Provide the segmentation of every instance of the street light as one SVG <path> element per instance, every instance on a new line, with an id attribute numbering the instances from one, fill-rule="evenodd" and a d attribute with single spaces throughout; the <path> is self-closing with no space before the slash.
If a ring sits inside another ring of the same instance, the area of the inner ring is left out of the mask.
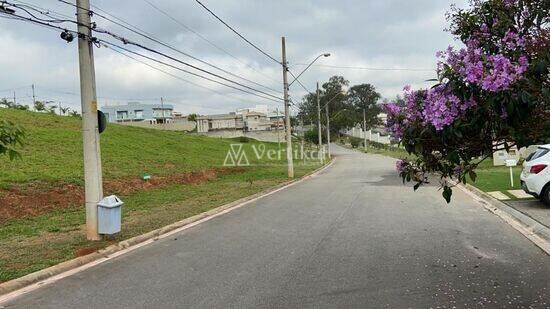
<path id="1" fill-rule="evenodd" d="M 327 140 L 327 151 L 329 159 L 331 158 L 330 141 L 330 125 L 329 108 L 329 104 L 341 95 L 345 95 L 342 93 L 338 93 L 325 104 L 324 107 L 326 111 L 326 118 L 327 126 L 326 124 Z"/>
<path id="2" fill-rule="evenodd" d="M 299 77 L 313 65 L 319 58 L 324 57 L 329 57 L 332 55 L 329 53 L 325 53 L 318 56 L 297 76 L 295 78 L 289 85 L 289 87 L 295 82 L 297 81 Z"/>

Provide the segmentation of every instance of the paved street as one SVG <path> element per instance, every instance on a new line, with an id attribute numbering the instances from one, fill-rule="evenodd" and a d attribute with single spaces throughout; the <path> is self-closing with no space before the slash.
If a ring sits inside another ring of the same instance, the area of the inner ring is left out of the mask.
<path id="1" fill-rule="evenodd" d="M 360 308 L 421 308 L 441 306 L 450 307 L 529 307 L 544 308 L 550 306 L 550 258 L 519 233 L 458 190 L 454 192 L 453 203 L 447 206 L 436 187 L 425 187 L 414 193 L 411 187 L 404 187 L 394 172 L 394 160 L 379 156 L 362 154 L 334 146 L 339 154 L 335 164 L 319 176 L 180 233 L 35 291 L 4 306 L 19 308 Z"/>

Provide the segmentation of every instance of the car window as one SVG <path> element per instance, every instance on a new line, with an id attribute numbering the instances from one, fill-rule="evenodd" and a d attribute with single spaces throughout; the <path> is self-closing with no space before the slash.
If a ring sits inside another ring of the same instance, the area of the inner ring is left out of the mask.
<path id="1" fill-rule="evenodd" d="M 527 158 L 527 161 L 531 161 L 539 158 L 547 154 L 550 150 L 548 149 L 542 148 L 538 148 L 532 155 Z"/>

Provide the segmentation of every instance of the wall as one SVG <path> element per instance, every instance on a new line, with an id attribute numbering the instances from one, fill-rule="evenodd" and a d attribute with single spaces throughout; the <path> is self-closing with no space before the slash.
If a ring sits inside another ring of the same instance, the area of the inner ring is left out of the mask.
<path id="1" fill-rule="evenodd" d="M 151 124 L 147 121 L 141 122 L 120 122 L 116 124 L 118 124 L 130 126 L 146 128 L 162 130 L 175 131 L 190 131 L 194 130 L 196 126 L 196 122 L 184 120 L 185 121 L 175 121 L 171 123 L 161 124 Z"/>
<path id="2" fill-rule="evenodd" d="M 279 142 L 277 141 L 284 142 L 285 136 L 284 131 L 279 131 L 279 136 L 277 131 L 266 131 L 244 132 L 241 130 L 220 130 L 218 131 L 212 131 L 205 133 L 200 133 L 198 134 L 210 137 L 228 138 L 232 138 L 239 137 L 243 136 L 266 142 Z"/>
<path id="3" fill-rule="evenodd" d="M 378 133 L 376 133 L 371 130 L 364 132 L 359 128 L 351 128 L 353 129 L 347 131 L 346 134 L 353 137 L 364 138 L 366 134 L 367 140 L 368 141 L 372 141 L 384 144 L 389 144 L 391 143 L 390 136 L 386 135 L 387 136 L 383 136 Z"/>

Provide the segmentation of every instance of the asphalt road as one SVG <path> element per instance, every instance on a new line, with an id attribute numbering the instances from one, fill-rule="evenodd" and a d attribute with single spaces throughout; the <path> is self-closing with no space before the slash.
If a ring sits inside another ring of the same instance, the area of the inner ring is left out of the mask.
<path id="1" fill-rule="evenodd" d="M 460 191 L 455 190 L 453 203 L 447 206 L 435 187 L 425 187 L 416 192 L 409 187 L 404 187 L 394 172 L 394 160 L 379 156 L 362 154 L 335 147 L 339 155 L 335 164 L 319 176 L 180 233 L 44 287 L 13 301 L 4 307 L 29 308 L 382 308 L 473 307 L 510 308 L 525 307 L 550 308 L 550 258 L 515 230 L 477 204 Z"/>

